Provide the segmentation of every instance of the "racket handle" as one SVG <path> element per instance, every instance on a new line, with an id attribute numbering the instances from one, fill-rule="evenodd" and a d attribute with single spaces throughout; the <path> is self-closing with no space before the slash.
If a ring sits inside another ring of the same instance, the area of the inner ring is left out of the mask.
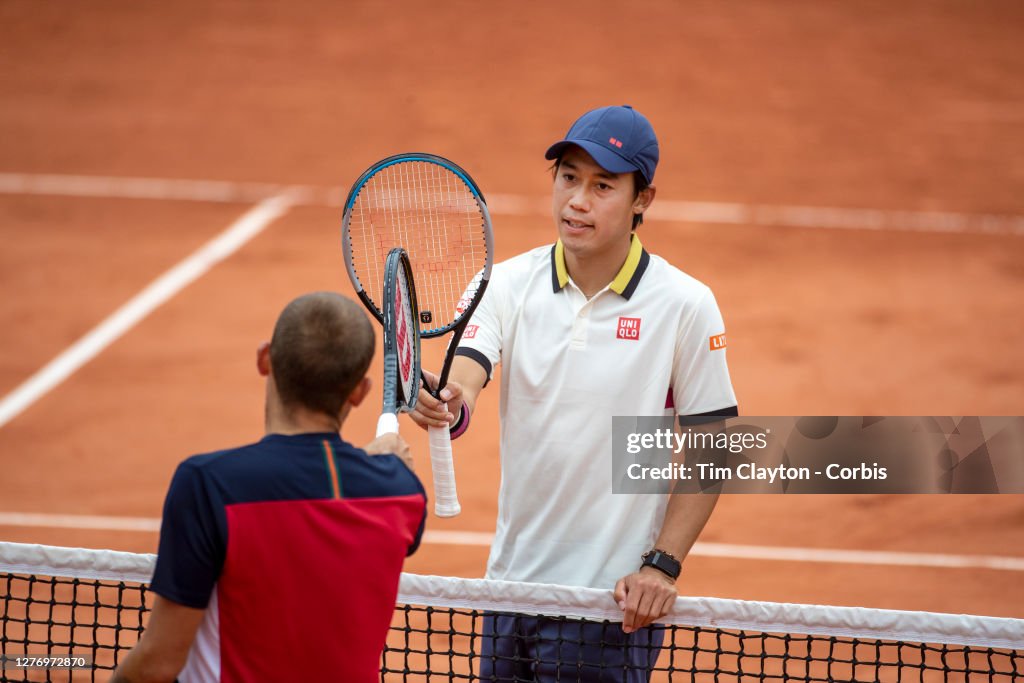
<path id="1" fill-rule="evenodd" d="M 458 499 L 454 469 L 450 433 L 448 427 L 436 427 L 430 426 L 428 431 L 435 496 L 435 514 L 439 517 L 452 517 L 460 514 L 461 508 Z"/>
<path id="2" fill-rule="evenodd" d="M 399 426 L 397 414 L 388 412 L 385 412 L 380 415 L 377 425 L 376 434 L 377 437 L 390 433 L 399 433 Z"/>

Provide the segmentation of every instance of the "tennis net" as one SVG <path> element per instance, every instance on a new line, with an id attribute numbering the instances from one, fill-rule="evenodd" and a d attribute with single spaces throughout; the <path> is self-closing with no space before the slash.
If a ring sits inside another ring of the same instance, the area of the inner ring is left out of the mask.
<path id="1" fill-rule="evenodd" d="M 787 681 L 1024 681 L 1024 620 L 974 616 L 679 597 L 672 613 L 658 629 L 665 643 L 658 651 L 639 644 L 640 654 L 655 659 L 652 681 L 776 682 Z M 507 680 L 617 680 L 629 666 L 616 618 L 621 615 L 608 591 L 556 586 L 403 574 L 397 606 L 381 661 L 381 681 L 479 681 L 481 669 L 497 672 Z M 0 590 L 3 594 L 0 652 L 3 656 L 2 681 L 104 681 L 144 630 L 149 602 L 147 586 L 156 556 L 0 542 Z M 585 638 L 590 656 L 584 661 L 577 655 Z M 508 635 L 499 644 L 494 637 L 495 627 Z"/>

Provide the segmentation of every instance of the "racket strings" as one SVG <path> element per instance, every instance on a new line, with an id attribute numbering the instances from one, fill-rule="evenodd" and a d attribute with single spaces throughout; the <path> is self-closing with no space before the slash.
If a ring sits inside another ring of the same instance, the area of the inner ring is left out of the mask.
<path id="1" fill-rule="evenodd" d="M 404 246 L 411 259 L 421 312 L 420 327 L 425 331 L 447 327 L 459 318 L 478 287 L 480 273 L 488 259 L 484 217 L 474 193 L 462 179 L 444 167 L 434 163 L 421 161 L 406 161 L 388 166 L 374 175 L 362 188 L 352 207 L 349 229 L 354 268 L 367 295 L 380 309 L 382 298 L 383 263 L 388 252 L 395 246 Z"/>

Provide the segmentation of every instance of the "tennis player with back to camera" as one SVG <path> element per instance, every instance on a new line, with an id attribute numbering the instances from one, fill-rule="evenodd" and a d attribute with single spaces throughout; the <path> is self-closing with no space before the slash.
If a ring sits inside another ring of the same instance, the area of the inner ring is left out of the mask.
<path id="1" fill-rule="evenodd" d="M 489 288 L 464 335 L 445 392 L 449 413 L 424 389 L 412 417 L 420 426 L 449 424 L 454 438 L 466 431 L 479 394 L 499 362 L 502 366 L 500 413 L 501 482 L 497 528 L 488 563 L 487 578 L 611 589 L 624 614 L 622 627 L 609 634 L 602 625 L 530 619 L 490 616 L 485 620 L 480 659 L 483 680 L 647 680 L 664 633 L 649 626 L 672 608 L 681 564 L 709 518 L 717 499 L 716 495 L 612 495 L 610 451 L 613 415 L 734 416 L 738 410 L 726 362 L 724 324 L 711 289 L 643 248 L 636 231 L 656 195 L 652 183 L 660 152 L 653 127 L 641 113 L 625 105 L 586 112 L 545 154 L 553 162 L 553 215 L 559 240 L 495 265 Z"/>
<path id="2" fill-rule="evenodd" d="M 158 556 L 151 588 L 155 596 L 146 632 L 115 673 L 115 683 L 159 681 L 231 681 L 340 680 L 367 683 L 379 680 L 379 660 L 393 612 L 404 558 L 418 547 L 426 514 L 425 491 L 413 471 L 408 447 L 397 434 L 387 434 L 360 450 L 341 439 L 340 430 L 351 410 L 362 402 L 371 387 L 366 373 L 374 352 L 374 330 L 358 304 L 334 293 L 313 293 L 294 300 L 281 312 L 270 342 L 259 346 L 256 367 L 266 379 L 265 436 L 256 444 L 187 458 L 174 474 L 164 505 Z"/>

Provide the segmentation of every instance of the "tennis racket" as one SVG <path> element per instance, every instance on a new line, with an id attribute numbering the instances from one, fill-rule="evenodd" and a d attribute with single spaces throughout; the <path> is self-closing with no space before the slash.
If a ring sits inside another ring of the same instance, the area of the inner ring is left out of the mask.
<path id="1" fill-rule="evenodd" d="M 378 319 L 382 319 L 382 270 L 387 253 L 397 245 L 409 252 L 418 293 L 420 337 L 431 338 L 451 333 L 437 387 L 431 392 L 437 399 L 445 386 L 458 343 L 487 286 L 493 261 L 493 241 L 491 221 L 484 197 L 467 172 L 449 160 L 430 154 L 414 153 L 394 156 L 377 162 L 357 179 L 344 203 L 343 246 L 349 276 L 360 299 Z M 454 516 L 460 512 L 453 467 L 449 429 L 428 428 L 436 497 L 435 512 L 438 516 Z"/>
<path id="2" fill-rule="evenodd" d="M 376 432 L 377 436 L 399 432 L 397 416 L 399 412 L 412 410 L 415 406 L 420 386 L 420 341 L 417 300 L 412 270 L 408 256 L 401 247 L 390 249 L 385 261 L 382 289 L 383 357 L 383 405 Z"/>

